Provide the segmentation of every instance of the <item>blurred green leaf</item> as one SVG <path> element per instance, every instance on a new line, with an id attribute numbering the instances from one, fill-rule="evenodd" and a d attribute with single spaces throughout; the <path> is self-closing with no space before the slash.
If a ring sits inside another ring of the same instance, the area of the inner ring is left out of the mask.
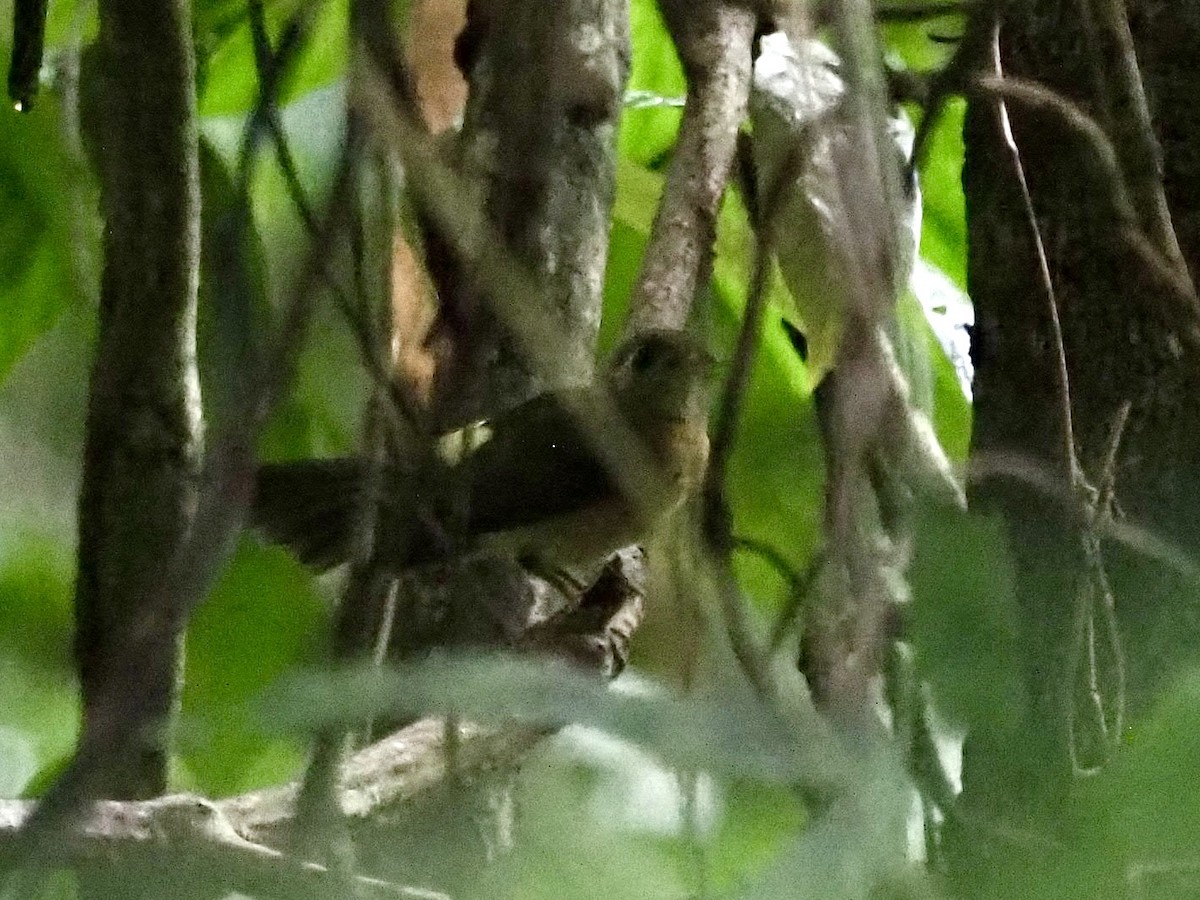
<path id="1" fill-rule="evenodd" d="M 223 38 L 236 28 L 244 25 L 248 15 L 248 0 L 198 0 L 193 6 L 193 26 L 202 50 L 209 42 Z M 293 13 L 302 6 L 303 0 L 262 0 L 262 4 L 269 16 L 273 15 L 276 19 Z"/>
<path id="2" fill-rule="evenodd" d="M 825 741 L 817 729 L 801 743 L 782 721 L 757 704 L 728 704 L 707 700 L 676 700 L 666 696 L 625 695 L 576 670 L 541 659 L 458 654 L 448 655 L 388 670 L 360 668 L 336 672 L 310 671 L 288 679 L 267 695 L 261 707 L 265 723 L 278 728 L 310 731 L 328 723 L 362 721 L 387 713 L 452 712 L 472 721 L 495 724 L 515 720 L 537 725 L 584 724 L 611 733 L 659 755 L 669 765 L 764 779 L 836 782 L 842 774 L 837 753 L 818 745 Z"/>
<path id="3" fill-rule="evenodd" d="M 905 69 L 916 71 L 927 71 L 940 68 L 946 64 L 953 52 L 954 45 L 932 39 L 932 35 L 955 38 L 961 35 L 965 16 L 963 12 L 951 11 L 944 15 L 929 17 L 917 22 L 893 22 L 882 25 L 880 32 L 883 45 L 892 60 L 896 61 Z M 901 10 L 907 7 L 929 6 L 922 0 L 886 0 L 886 8 Z"/>
<path id="4" fill-rule="evenodd" d="M 966 267 L 967 245 L 964 198 L 961 177 L 964 152 L 962 132 L 965 112 L 965 100 L 950 99 L 940 121 L 930 136 L 926 160 L 920 175 L 923 197 L 923 220 L 921 242 L 921 255 L 944 273 L 962 290 L 966 291 Z"/>
<path id="5" fill-rule="evenodd" d="M 260 761 L 268 757 L 289 768 L 296 762 L 295 744 L 264 733 L 255 722 L 251 701 L 286 672 L 315 658 L 326 617 L 324 605 L 313 589 L 312 579 L 298 563 L 279 548 L 265 548 L 246 538 L 213 591 L 193 617 L 189 630 L 179 749 L 185 764 L 207 793 L 230 793 L 262 785 L 250 780 L 256 774 L 265 781 L 282 780 L 291 775 L 291 769 L 264 771 Z"/>
<path id="6" fill-rule="evenodd" d="M 1200 775 L 1200 670 L 1194 670 L 1171 687 L 1147 713 L 1127 726 L 1120 749 L 1109 768 L 1090 784 L 1082 785 L 1072 813 L 1077 833 L 1091 839 L 1095 857 L 1106 862 L 1116 893 L 1122 880 L 1132 889 L 1141 881 L 1141 897 L 1194 896 L 1200 894 L 1200 804 L 1195 803 L 1195 785 Z"/>
<path id="7" fill-rule="evenodd" d="M 1197 851 L 1197 838 L 1200 834 L 1200 809 L 1195 802 L 1195 783 L 1200 774 L 1200 747 L 1195 738 L 1200 729 L 1200 670 L 1194 670 L 1167 688 L 1151 709 L 1128 725 L 1117 752 L 1104 771 L 1077 780 L 1065 805 L 1064 826 L 1054 839 L 1019 843 L 996 855 L 985 873 L 973 873 L 977 894 L 1017 900 L 1087 900 L 1098 897 L 1130 897 L 1148 900 L 1176 900 L 1200 896 L 1200 855 Z"/>
<path id="8" fill-rule="evenodd" d="M 909 634 L 916 651 L 918 671 L 931 684 L 936 708 L 956 724 L 970 726 L 986 725 L 1006 727 L 1023 717 L 1026 701 L 1020 670 L 1017 624 L 1018 620 L 1012 564 L 1007 553 L 1001 520 L 940 509 L 923 509 L 917 524 L 915 552 L 909 575 L 913 597 Z"/>
<path id="9" fill-rule="evenodd" d="M 7 375 L 15 361 L 44 333 L 77 298 L 91 294 L 97 288 L 99 223 L 95 188 L 82 163 L 65 147 L 60 109 L 52 96 L 43 96 L 31 113 L 19 114 L 6 105 L 0 112 L 0 309 L 0 382 Z"/>
<path id="10" fill-rule="evenodd" d="M 221 1 L 201 21 L 211 28 L 207 34 L 210 45 L 205 61 L 199 107 L 202 116 L 236 115 L 248 113 L 256 104 L 260 86 L 256 69 L 251 31 L 247 17 L 234 15 L 235 5 Z M 280 107 L 318 88 L 327 86 L 343 76 L 348 58 L 347 45 L 348 0 L 325 0 L 315 12 L 304 43 L 277 100 Z M 284 25 L 301 10 L 302 4 L 296 0 L 279 0 L 265 5 L 268 30 L 274 46 Z M 244 1 L 237 5 L 244 9 Z"/>
<path id="11" fill-rule="evenodd" d="M 706 864 L 709 877 L 716 888 L 727 889 L 749 882 L 795 838 L 810 821 L 799 796 L 763 782 L 738 779 L 724 786 L 722 811 L 716 831 L 706 843 Z"/>
<path id="12" fill-rule="evenodd" d="M 673 847 L 654 839 L 655 833 L 630 822 L 630 817 L 669 817 L 679 809 L 669 809 L 679 796 L 675 776 L 634 751 L 620 760 L 613 757 L 621 751 L 611 745 L 598 753 L 594 743 L 571 740 L 580 730 L 573 729 L 538 748 L 517 779 L 515 796 L 521 810 L 515 849 L 484 870 L 484 882 L 475 897 L 548 898 L 677 898 L 685 895 L 689 881 L 681 870 Z"/>
<path id="13" fill-rule="evenodd" d="M 4 548 L 0 565 L 0 734 L 12 747 L 12 755 L 0 754 L 6 761 L 2 774 L 11 796 L 23 791 L 39 770 L 65 757 L 73 744 L 77 722 L 77 697 L 72 664 L 73 621 L 71 603 L 73 584 L 73 562 L 69 549 L 51 539 L 30 532 L 10 540 Z"/>
<path id="14" fill-rule="evenodd" d="M 741 418 L 737 442 L 730 463 L 730 495 L 736 536 L 770 545 L 799 571 L 820 543 L 825 473 L 822 444 L 811 400 L 811 373 L 793 346 L 783 326 L 781 311 L 788 295 L 780 278 L 773 276 L 768 285 L 768 311 Z M 737 194 L 728 194 L 720 214 L 714 268 L 711 325 L 719 355 L 730 358 L 740 329 L 756 244 L 746 211 Z M 766 583 L 745 585 L 752 598 L 764 608 L 772 609 L 782 600 L 774 577 Z M 726 365 L 719 365 L 719 378 L 725 377 Z"/>
<path id="15" fill-rule="evenodd" d="M 0 658 L 11 661 L 18 659 L 31 671 L 44 671 L 48 674 L 70 677 L 72 664 L 70 649 L 73 631 L 72 599 L 73 587 L 73 560 L 68 548 L 44 536 L 28 533 L 18 537 L 6 546 L 0 570 Z"/>
<path id="16" fill-rule="evenodd" d="M 901 369 L 909 378 L 913 404 L 920 411 L 930 416 L 939 440 L 949 459 L 963 463 L 967 458 L 971 436 L 972 406 L 964 391 L 960 374 L 935 334 L 928 315 L 912 291 L 908 291 L 900 299 L 897 310 L 902 339 L 896 341 L 897 356 Z"/>
<path id="17" fill-rule="evenodd" d="M 736 896 L 749 900 L 771 900 L 782 897 L 821 900 L 834 900 L 882 896 L 877 892 L 909 869 L 905 824 L 911 808 L 910 787 L 889 749 L 882 744 L 867 741 L 860 745 L 855 767 L 856 779 L 849 789 L 822 809 L 820 816 L 801 834 L 791 838 L 763 873 Z"/>

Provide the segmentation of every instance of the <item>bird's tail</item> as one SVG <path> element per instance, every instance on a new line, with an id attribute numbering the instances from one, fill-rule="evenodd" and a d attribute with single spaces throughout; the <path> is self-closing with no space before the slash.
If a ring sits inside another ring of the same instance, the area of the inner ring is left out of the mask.
<path id="1" fill-rule="evenodd" d="M 368 488 L 367 467 L 364 460 L 351 457 L 325 459 L 315 459 L 263 465 L 257 472 L 256 491 L 251 512 L 251 524 L 270 540 L 288 548 L 305 564 L 317 570 L 326 570 L 350 559 L 354 551 L 360 515 L 366 501 L 365 492 Z"/>

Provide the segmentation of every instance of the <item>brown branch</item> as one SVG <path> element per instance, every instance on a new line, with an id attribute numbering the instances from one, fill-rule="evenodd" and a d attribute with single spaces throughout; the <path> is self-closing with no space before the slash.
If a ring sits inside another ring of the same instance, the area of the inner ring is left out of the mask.
<path id="1" fill-rule="evenodd" d="M 615 193 L 616 133 L 630 61 L 628 13 L 625 0 L 515 0 L 499 5 L 478 0 L 469 4 L 467 25 L 456 54 L 469 79 L 469 93 L 457 149 L 463 175 L 474 182 L 487 221 L 502 239 L 505 250 L 540 283 L 546 302 L 542 312 L 559 324 L 560 339 L 535 367 L 521 351 L 525 338 L 493 314 L 495 287 L 484 273 L 464 264 L 453 268 L 450 285 L 438 284 L 440 301 L 453 332 L 454 360 L 436 379 L 441 425 L 451 426 L 492 415 L 544 391 L 585 384 L 591 381 L 601 314 L 611 208 Z M 452 241 L 454 236 L 434 230 L 441 241 Z"/>
<path id="2" fill-rule="evenodd" d="M 261 427 L 290 379 L 297 347 L 304 333 L 312 303 L 313 286 L 330 236 L 338 231 L 345 216 L 347 161 L 343 156 L 332 192 L 333 205 L 326 215 L 325 240 L 313 244 L 306 267 L 297 280 L 270 343 L 246 353 L 235 376 L 240 392 L 227 428 L 218 435 L 206 459 L 198 505 L 187 538 L 143 564 L 141 581 L 120 598 L 129 611 L 110 656 L 103 681 L 97 686 L 96 715 L 87 720 L 74 758 L 48 791 L 26 824 L 26 849 L 40 851 L 95 798 L 113 794 L 103 775 L 112 761 L 134 758 L 148 735 L 137 727 L 136 715 L 145 707 L 146 665 L 160 646 L 174 646 L 193 609 L 207 593 L 245 520 L 256 465 L 255 448 Z M 222 302 L 235 306 L 248 300 L 235 291 Z M 229 250 L 235 257 L 245 242 L 235 235 Z"/>
<path id="3" fill-rule="evenodd" d="M 735 155 L 738 130 L 746 117 L 752 66 L 752 43 L 757 19 L 751 10 L 717 0 L 660 0 L 660 8 L 684 66 L 689 90 L 676 146 L 630 305 L 626 334 L 654 327 L 680 329 L 686 322 L 698 293 L 706 288 L 711 274 L 717 215 Z"/>
<path id="4" fill-rule="evenodd" d="M 71 834 L 60 834 L 52 858 L 34 861 L 74 865 L 96 860 L 174 859 L 199 867 L 206 877 L 228 888 L 272 896 L 329 896 L 332 889 L 349 887 L 344 875 L 280 852 L 293 836 L 298 782 L 215 801 L 192 795 L 175 795 L 144 801 L 99 801 Z M 457 729 L 453 773 L 447 763 L 445 722 L 426 718 L 351 756 L 342 766 L 337 793 L 341 809 L 354 829 L 384 827 L 390 816 L 441 790 L 517 764 L 548 732 L 523 726 L 495 729 L 461 723 Z M 35 808 L 35 800 L 4 800 L 0 802 L 0 860 L 11 864 L 22 850 L 21 829 Z M 444 894 L 356 876 L 352 886 L 367 889 L 367 895 L 438 899 Z"/>

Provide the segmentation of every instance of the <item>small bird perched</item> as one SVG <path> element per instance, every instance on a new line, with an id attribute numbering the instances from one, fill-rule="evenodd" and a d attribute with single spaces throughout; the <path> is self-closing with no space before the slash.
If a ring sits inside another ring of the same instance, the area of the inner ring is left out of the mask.
<path id="1" fill-rule="evenodd" d="M 448 472 L 462 513 L 444 528 L 464 550 L 508 554 L 540 573 L 559 573 L 583 582 L 615 550 L 641 542 L 702 480 L 708 455 L 707 416 L 710 355 L 688 333 L 650 329 L 627 339 L 612 356 L 601 379 L 593 386 L 546 393 L 510 410 L 488 423 L 489 437 Z M 356 457 L 265 465 L 259 470 L 251 523 L 269 538 L 288 547 L 305 563 L 321 570 L 349 560 L 358 516 L 368 481 L 368 463 Z M 416 485 L 413 475 L 385 472 L 376 537 L 397 549 L 390 561 L 395 571 L 437 560 L 440 555 L 429 528 L 418 525 Z M 630 485 L 647 488 L 634 497 Z"/>

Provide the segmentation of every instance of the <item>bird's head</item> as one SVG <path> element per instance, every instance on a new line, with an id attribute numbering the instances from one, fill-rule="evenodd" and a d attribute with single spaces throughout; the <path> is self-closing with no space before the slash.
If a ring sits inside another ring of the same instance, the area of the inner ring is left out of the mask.
<path id="1" fill-rule="evenodd" d="M 608 364 L 607 378 L 616 403 L 624 414 L 635 420 L 650 417 L 663 422 L 706 418 L 709 399 L 709 385 L 714 359 L 697 338 L 684 331 L 656 329 L 639 332 L 623 342 L 613 354 Z"/>

